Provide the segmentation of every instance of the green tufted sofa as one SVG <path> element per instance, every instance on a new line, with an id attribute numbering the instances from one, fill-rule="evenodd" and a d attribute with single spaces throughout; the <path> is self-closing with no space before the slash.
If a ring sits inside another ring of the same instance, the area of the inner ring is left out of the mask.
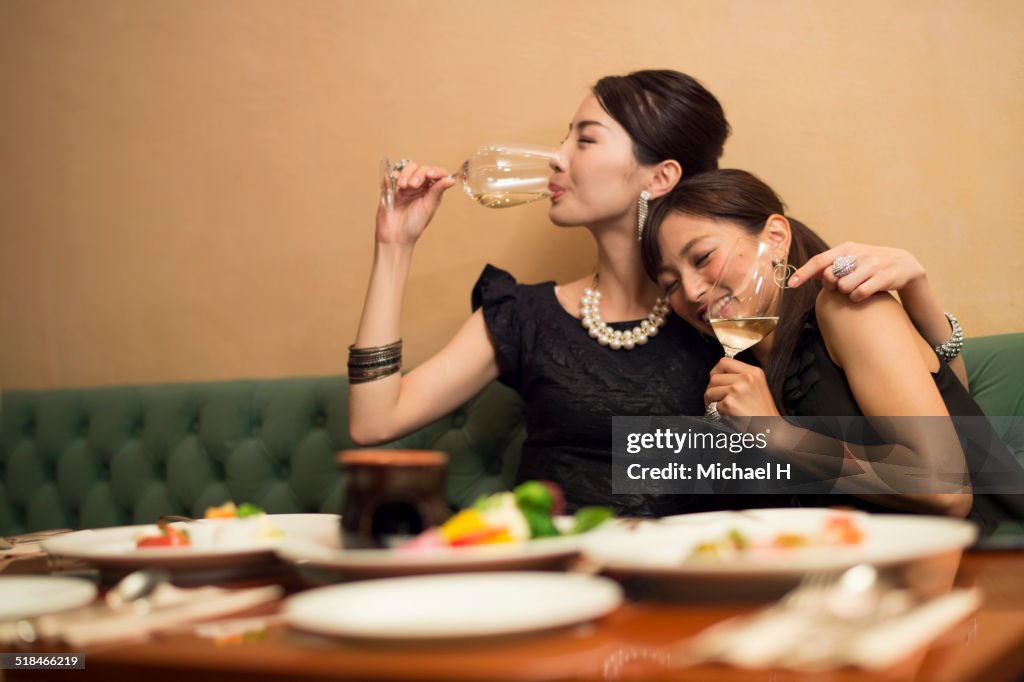
<path id="1" fill-rule="evenodd" d="M 347 432 L 347 379 L 342 376 L 76 389 L 4 392 L 0 406 L 0 535 L 57 527 L 86 528 L 151 522 L 163 514 L 201 515 L 206 507 L 228 500 L 255 502 L 271 512 L 338 512 L 342 504 L 342 485 L 334 453 L 353 446 Z M 449 501 L 463 507 L 481 494 L 508 487 L 515 472 L 524 433 L 521 401 L 516 394 L 496 382 L 454 413 L 391 445 L 396 447 L 446 450 L 451 456 L 447 486 Z M 972 393 L 989 415 L 1024 415 L 1024 333 L 970 339 L 965 350 Z M 1004 420 L 1002 436 L 1024 462 L 1024 420 Z"/>
<path id="2" fill-rule="evenodd" d="M 152 522 L 161 515 L 201 516 L 206 507 L 228 500 L 255 502 L 271 512 L 340 512 L 343 491 L 335 453 L 354 446 L 347 432 L 347 377 L 315 377 L 78 389 L 4 392 L 0 409 L 0 535 L 56 527 L 85 528 Z M 495 383 L 454 413 L 392 444 L 396 447 L 441 450 L 451 453 L 447 486 L 450 502 L 460 506 L 470 503 L 480 494 L 501 489 L 512 476 L 523 437 L 521 401 L 513 391 Z"/>

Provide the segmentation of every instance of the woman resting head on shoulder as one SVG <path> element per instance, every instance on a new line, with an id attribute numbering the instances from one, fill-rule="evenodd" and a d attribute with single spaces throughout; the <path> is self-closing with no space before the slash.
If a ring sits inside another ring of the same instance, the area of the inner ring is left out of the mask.
<path id="1" fill-rule="evenodd" d="M 855 303 L 837 287 L 812 282 L 797 289 L 777 290 L 769 315 L 778 316 L 778 326 L 740 359 L 722 358 L 712 370 L 703 398 L 724 416 L 753 417 L 788 415 L 797 416 L 936 417 L 923 421 L 877 420 L 891 423 L 880 429 L 886 441 L 884 464 L 875 459 L 870 448 L 847 444 L 863 462 L 875 462 L 878 490 L 894 494 L 861 496 L 886 506 L 964 517 L 972 506 L 964 454 L 949 416 L 955 414 L 981 415 L 980 410 L 930 344 L 921 337 L 897 300 L 882 291 Z M 770 187 L 746 171 L 726 169 L 684 178 L 652 215 L 644 239 L 644 265 L 668 297 L 674 311 L 697 330 L 713 335 L 706 311 L 717 304 L 710 299 L 713 285 L 721 279 L 719 293 L 737 287 L 741 275 L 735 255 L 726 265 L 725 256 L 733 247 L 751 250 L 764 243 L 792 266 L 800 267 L 828 249 L 828 245 L 803 223 L 786 215 L 782 202 Z M 937 481 L 956 471 L 963 477 L 950 489 L 899 494 L 923 474 Z M 778 434 L 779 446 L 786 442 L 784 434 Z"/>

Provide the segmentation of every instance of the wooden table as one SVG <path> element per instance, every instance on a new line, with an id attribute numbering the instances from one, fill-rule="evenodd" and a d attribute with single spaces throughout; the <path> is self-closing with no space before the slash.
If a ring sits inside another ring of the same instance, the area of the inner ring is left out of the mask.
<path id="1" fill-rule="evenodd" d="M 281 625 L 272 625 L 261 641 L 224 645 L 189 634 L 170 635 L 148 643 L 117 646 L 86 652 L 87 669 L 71 672 L 7 671 L 7 679 L 129 680 L 150 682 L 210 679 L 254 682 L 262 680 L 433 680 L 449 682 L 468 680 L 520 681 L 561 680 L 606 680 L 618 660 L 640 656 L 654 647 L 675 642 L 725 618 L 747 611 L 755 604 L 674 602 L 635 600 L 599 622 L 560 630 L 510 638 L 425 645 L 376 645 L 338 640 L 292 631 Z M 719 665 L 671 671 L 635 661 L 618 669 L 622 680 L 699 680 L 703 682 L 738 680 L 816 680 L 834 682 L 853 680 L 1014 680 L 1024 678 L 1024 552 L 971 552 L 961 559 L 956 580 L 958 585 L 978 585 L 986 592 L 983 607 L 975 616 L 957 626 L 927 650 L 880 675 L 849 669 L 810 675 L 777 670 L 746 671 Z"/>

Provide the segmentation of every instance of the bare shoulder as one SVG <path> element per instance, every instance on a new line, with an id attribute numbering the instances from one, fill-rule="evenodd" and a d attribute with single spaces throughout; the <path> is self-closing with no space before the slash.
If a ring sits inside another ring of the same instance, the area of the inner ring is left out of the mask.
<path id="1" fill-rule="evenodd" d="M 909 321 L 899 302 L 886 292 L 875 294 L 860 302 L 853 302 L 843 293 L 823 289 L 817 297 L 815 310 L 818 323 L 829 354 L 836 363 L 843 367 L 850 355 L 878 345 L 873 342 L 880 338 L 894 339 L 904 335 L 909 331 Z"/>
<path id="2" fill-rule="evenodd" d="M 901 305 L 893 296 L 886 292 L 879 292 L 859 302 L 853 302 L 846 294 L 833 290 L 822 289 L 819 293 L 816 300 L 816 312 L 821 322 L 821 317 L 845 320 L 848 316 L 853 317 L 881 315 L 899 313 L 903 310 Z"/>

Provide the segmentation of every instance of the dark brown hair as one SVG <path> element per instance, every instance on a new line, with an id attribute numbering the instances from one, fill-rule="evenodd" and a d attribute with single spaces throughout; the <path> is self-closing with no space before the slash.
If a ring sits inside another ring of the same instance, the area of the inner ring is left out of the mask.
<path id="1" fill-rule="evenodd" d="M 748 172 L 734 169 L 721 169 L 685 177 L 651 211 L 643 233 L 642 255 L 646 272 L 654 279 L 663 262 L 658 241 L 663 220 L 671 213 L 682 213 L 736 224 L 753 236 L 759 235 L 764 228 L 767 220 L 773 214 L 785 215 L 785 206 L 779 197 L 767 184 Z M 785 415 L 782 397 L 783 382 L 799 335 L 805 323 L 812 314 L 821 285 L 820 280 L 811 280 L 799 288 L 786 291 L 779 313 L 779 324 L 775 331 L 772 356 L 764 370 L 777 407 Z M 787 263 L 799 268 L 815 255 L 828 249 L 827 243 L 800 221 L 787 216 L 792 234 Z"/>
<path id="2" fill-rule="evenodd" d="M 652 165 L 671 158 L 678 161 L 686 175 L 717 168 L 730 127 L 718 100 L 694 78 L 674 70 L 641 70 L 622 76 L 609 76 L 599 80 L 591 89 L 604 110 L 623 126 L 633 141 L 634 154 L 642 165 Z"/>

